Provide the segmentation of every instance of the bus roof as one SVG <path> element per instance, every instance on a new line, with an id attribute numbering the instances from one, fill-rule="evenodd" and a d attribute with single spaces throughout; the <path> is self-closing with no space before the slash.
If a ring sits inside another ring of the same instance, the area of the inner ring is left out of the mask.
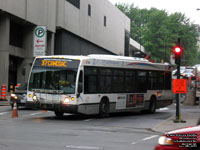
<path id="1" fill-rule="evenodd" d="M 90 60 L 94 59 L 101 60 L 111 60 L 116 61 L 133 62 L 143 62 L 153 64 L 163 65 L 165 66 L 169 64 L 155 63 L 153 63 L 144 58 L 135 57 L 119 56 L 115 55 L 111 55 L 95 54 L 91 54 L 86 56 L 80 55 L 60 55 L 44 56 L 38 56 L 35 58 L 66 58 L 71 59 L 82 60 L 80 61 L 85 60 Z"/>
<path id="2" fill-rule="evenodd" d="M 81 60 L 94 59 L 109 60 L 114 60 L 118 61 L 116 60 L 127 61 L 141 61 L 148 62 L 148 60 L 144 58 L 134 57 L 121 56 L 113 55 L 108 55 L 96 54 L 92 54 L 90 55 L 85 56 L 79 55 L 60 55 L 44 56 L 38 56 L 35 58 L 64 58 L 77 59 Z"/>

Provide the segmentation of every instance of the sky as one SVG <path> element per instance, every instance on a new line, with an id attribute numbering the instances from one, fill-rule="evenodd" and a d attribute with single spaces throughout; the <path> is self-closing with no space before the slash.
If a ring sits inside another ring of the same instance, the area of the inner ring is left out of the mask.
<path id="1" fill-rule="evenodd" d="M 188 18 L 190 18 L 190 22 L 192 22 L 200 25 L 200 10 L 198 12 L 197 9 L 198 8 L 200 9 L 200 0 L 109 0 L 110 2 L 114 4 L 117 3 L 126 3 L 130 4 L 134 3 L 134 7 L 137 7 L 141 9 L 144 8 L 150 9 L 152 7 L 162 10 L 166 10 L 168 13 L 169 14 L 176 12 L 180 12 L 184 14 Z"/>

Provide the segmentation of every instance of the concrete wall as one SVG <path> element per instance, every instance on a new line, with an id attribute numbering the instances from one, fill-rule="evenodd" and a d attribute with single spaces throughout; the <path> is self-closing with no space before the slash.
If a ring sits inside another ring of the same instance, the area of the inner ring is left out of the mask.
<path id="1" fill-rule="evenodd" d="M 16 16 L 20 18 L 30 22 L 37 25 L 45 25 L 49 31 L 55 32 L 56 14 L 56 0 L 15 0 L 17 1 L 11 0 L 0 0 L 0 9 Z"/>
<path id="2" fill-rule="evenodd" d="M 127 16 L 124 15 L 119 9 L 115 7 L 107 0 L 100 0 L 102 1 L 96 0 L 81 0 L 80 3 L 80 9 L 77 8 L 65 0 L 61 0 L 57 1 L 57 15 L 57 26 L 67 30 L 87 40 L 108 50 L 109 50 L 114 53 L 122 55 L 124 54 L 124 38 L 125 30 L 130 31 L 130 21 Z M 92 5 L 91 6 L 91 16 L 88 16 L 88 4 Z M 104 25 L 104 16 L 106 16 L 106 28 Z"/>
<path id="3" fill-rule="evenodd" d="M 9 18 L 8 20 L 7 16 L 0 15 L 0 34 L 1 32 L 0 37 L 0 77 L 1 75 L 0 80 L 0 87 L 3 84 L 8 84 L 8 74 L 9 70 L 8 66 L 9 62 L 9 53 L 8 49 L 9 35 L 8 37 L 9 33 L 9 28 L 8 28 L 10 24 L 9 23 Z"/>
<path id="4" fill-rule="evenodd" d="M 55 44 L 55 55 L 81 55 L 98 54 L 113 54 L 113 53 L 107 50 L 92 43 L 75 35 L 74 34 L 64 30 L 61 30 L 56 33 Z"/>

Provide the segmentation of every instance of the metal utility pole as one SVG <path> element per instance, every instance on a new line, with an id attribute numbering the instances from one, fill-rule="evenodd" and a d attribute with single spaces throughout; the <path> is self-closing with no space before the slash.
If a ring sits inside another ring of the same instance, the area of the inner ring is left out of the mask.
<path id="1" fill-rule="evenodd" d="M 180 43 L 180 38 L 178 38 L 177 44 L 174 48 L 175 60 L 175 64 L 177 64 L 177 79 L 180 79 L 180 67 L 181 63 L 182 49 Z M 186 121 L 181 120 L 180 108 L 180 104 L 179 93 L 176 93 L 176 119 L 173 121 L 176 123 L 185 123 Z"/>

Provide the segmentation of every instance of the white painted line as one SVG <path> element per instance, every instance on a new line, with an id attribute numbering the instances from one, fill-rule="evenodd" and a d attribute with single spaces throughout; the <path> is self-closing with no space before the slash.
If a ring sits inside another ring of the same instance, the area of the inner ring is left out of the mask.
<path id="1" fill-rule="evenodd" d="M 22 115 L 25 116 L 32 116 L 42 114 L 44 112 L 37 112 L 39 113 L 34 113 L 26 115 Z"/>
<path id="2" fill-rule="evenodd" d="M 152 135 L 154 136 L 147 137 L 141 140 L 144 141 L 158 137 L 158 135 Z"/>
<path id="3" fill-rule="evenodd" d="M 97 150 L 102 149 L 102 147 L 98 147 L 88 146 L 82 146 L 68 145 L 70 146 L 66 146 L 66 148 L 78 149 L 85 150 Z"/>
<path id="4" fill-rule="evenodd" d="M 3 115 L 8 113 L 10 112 L 1 112 L 0 115 Z"/>
<path id="5" fill-rule="evenodd" d="M 37 113 L 29 114 L 32 116 L 40 114 L 44 113 L 43 112 L 39 112 Z"/>
<path id="6" fill-rule="evenodd" d="M 169 110 L 169 108 L 165 107 L 167 108 L 161 108 L 158 110 L 162 111 Z"/>

